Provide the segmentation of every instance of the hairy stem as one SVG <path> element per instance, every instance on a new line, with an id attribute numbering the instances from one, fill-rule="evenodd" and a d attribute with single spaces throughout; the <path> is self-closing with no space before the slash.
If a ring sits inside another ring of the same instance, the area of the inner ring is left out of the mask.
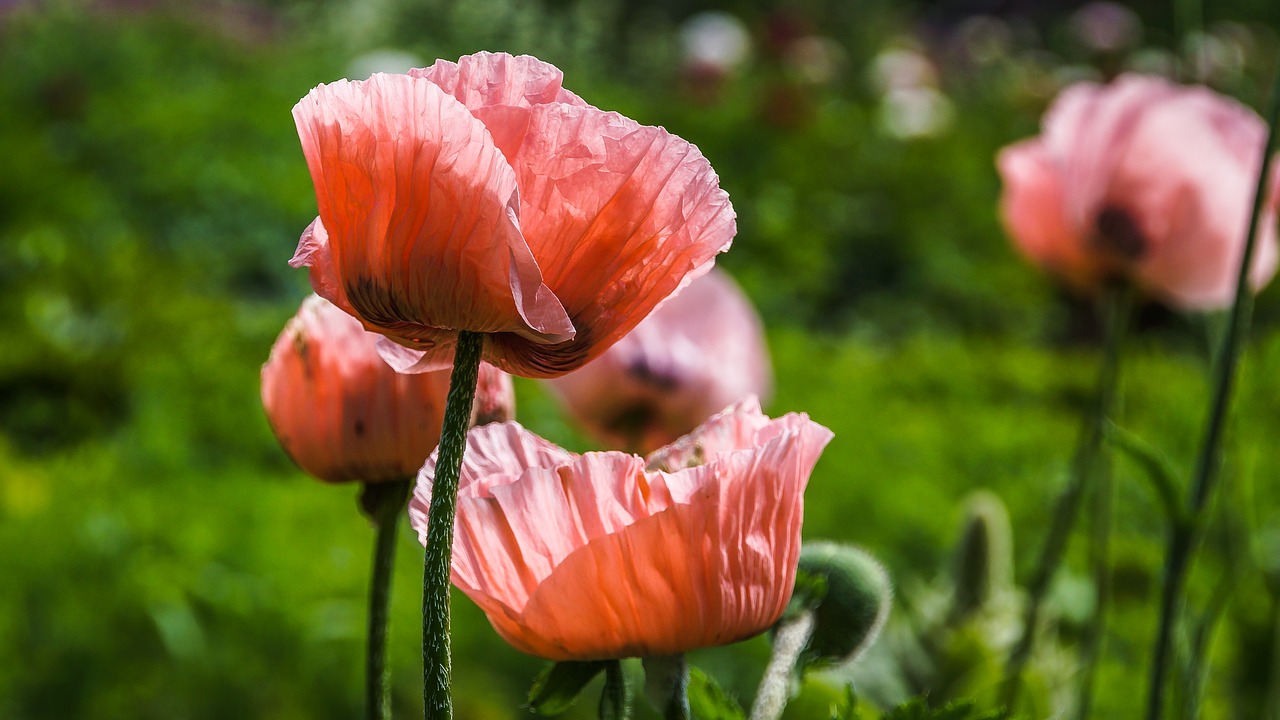
<path id="1" fill-rule="evenodd" d="M 778 625 L 773 640 L 773 651 L 761 682 L 750 716 L 750 720 L 777 720 L 781 717 L 789 699 L 792 674 L 800 655 L 810 641 L 816 622 L 813 612 L 807 610 Z"/>
<path id="2" fill-rule="evenodd" d="M 460 330 L 458 338 L 432 488 L 432 498 L 428 513 L 428 539 L 424 562 L 423 597 L 423 641 L 424 711 L 426 720 L 448 720 L 452 717 L 449 594 L 451 561 L 459 477 L 477 383 L 483 334 Z"/>

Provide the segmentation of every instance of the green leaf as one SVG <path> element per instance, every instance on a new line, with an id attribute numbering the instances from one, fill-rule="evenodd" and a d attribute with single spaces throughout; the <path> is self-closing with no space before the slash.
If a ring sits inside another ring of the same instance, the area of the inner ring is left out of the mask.
<path id="1" fill-rule="evenodd" d="M 697 720 L 743 720 L 746 716 L 741 706 L 722 689 L 715 680 L 696 667 L 690 667 L 690 677 L 688 689 L 688 697 L 693 717 Z"/>
<path id="2" fill-rule="evenodd" d="M 576 701 L 578 696 L 589 682 L 606 668 L 607 661 L 591 661 L 589 662 L 564 662 L 556 663 L 548 667 L 538 675 L 529 691 L 527 704 L 530 710 L 536 714 L 544 716 L 553 716 L 563 713 Z"/>
<path id="3" fill-rule="evenodd" d="M 1108 420 L 1105 431 L 1106 436 L 1109 441 L 1146 471 L 1147 476 L 1158 496 L 1169 520 L 1174 523 L 1182 523 L 1185 517 L 1179 501 L 1177 474 L 1168 460 L 1142 438 Z"/>

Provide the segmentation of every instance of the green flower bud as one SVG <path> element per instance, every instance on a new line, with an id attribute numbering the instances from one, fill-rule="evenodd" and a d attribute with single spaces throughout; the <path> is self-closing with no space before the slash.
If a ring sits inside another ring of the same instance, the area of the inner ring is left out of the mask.
<path id="1" fill-rule="evenodd" d="M 1012 561 L 1012 537 L 1008 512 L 999 497 L 988 491 L 977 491 L 970 495 L 966 502 L 965 522 L 953 562 L 954 589 L 951 616 L 954 620 L 963 619 L 988 604 L 995 595 L 1011 587 L 1013 578 Z"/>
<path id="2" fill-rule="evenodd" d="M 809 644 L 802 656 L 802 667 L 835 664 L 854 659 L 873 643 L 886 621 L 892 604 L 892 585 L 887 572 L 875 558 L 860 548 L 828 542 L 806 544 L 801 550 L 797 573 L 797 592 L 792 601 L 791 614 L 806 611 L 814 613 L 815 625 Z"/>

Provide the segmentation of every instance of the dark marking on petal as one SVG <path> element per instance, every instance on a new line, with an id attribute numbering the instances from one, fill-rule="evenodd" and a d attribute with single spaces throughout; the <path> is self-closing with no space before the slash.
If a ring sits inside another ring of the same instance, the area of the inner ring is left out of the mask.
<path id="1" fill-rule="evenodd" d="M 1094 248 L 1122 260 L 1133 261 L 1140 259 L 1146 252 L 1149 244 L 1139 224 L 1130 212 L 1117 206 L 1107 205 L 1098 213 L 1095 224 L 1096 233 L 1090 238 Z"/>

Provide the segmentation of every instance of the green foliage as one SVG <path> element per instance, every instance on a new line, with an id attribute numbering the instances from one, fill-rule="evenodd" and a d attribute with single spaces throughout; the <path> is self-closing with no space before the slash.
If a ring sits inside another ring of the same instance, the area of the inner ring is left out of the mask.
<path id="1" fill-rule="evenodd" d="M 592 661 L 580 662 L 570 661 L 554 663 L 546 668 L 537 676 L 528 692 L 527 706 L 533 713 L 544 716 L 553 716 L 561 714 L 574 704 L 589 682 L 605 670 L 606 661 Z"/>
<path id="2" fill-rule="evenodd" d="M 994 151 L 1034 131 L 1061 65 L 1089 61 L 1059 40 L 1063 17 L 1037 17 L 1049 48 L 1011 30 L 1003 56 L 942 74 L 954 124 L 935 138 L 899 139 L 884 132 L 878 98 L 863 77 L 876 52 L 911 33 L 914 6 L 886 2 L 802 4 L 816 28 L 844 49 L 842 69 L 828 85 L 797 84 L 775 49 L 763 49 L 710 100 L 693 95 L 680 71 L 676 25 L 694 6 L 667 2 L 640 13 L 623 2 L 324 3 L 280 1 L 255 5 L 200 3 L 177 12 L 118 3 L 26 2 L 0 12 L 0 518 L 0 717 L 30 719 L 80 717 L 329 719 L 356 717 L 370 529 L 356 508 L 355 490 L 310 482 L 282 454 L 258 408 L 258 370 L 275 336 L 307 290 L 306 276 L 285 266 L 316 205 L 288 110 L 311 86 L 340 77 L 354 57 L 382 45 L 416 51 L 425 62 L 483 48 L 538 54 L 565 69 L 568 86 L 591 102 L 682 134 L 709 156 L 736 204 L 740 234 L 721 264 L 737 275 L 767 318 L 777 380 L 770 412 L 804 411 L 836 432 L 807 489 L 805 536 L 861 543 L 893 570 L 904 609 L 928 605 L 931 582 L 950 554 L 961 500 L 978 487 L 995 491 L 1010 508 L 1018 575 L 1030 565 L 1098 359 L 1088 303 L 1064 295 L 1015 257 L 998 225 Z M 1240 578 L 1213 634 L 1199 633 L 1213 668 L 1203 687 L 1204 717 L 1258 717 L 1266 688 L 1273 595 L 1252 564 L 1270 560 L 1263 539 L 1229 543 L 1212 531 L 1191 582 L 1193 606 L 1211 608 L 1222 578 Z M 1124 361 L 1119 423 L 1165 451 L 1173 468 L 1188 468 L 1203 418 L 1206 323 L 1147 308 Z M 1165 512 L 1127 463 L 1118 463 L 1117 506 L 1125 508 L 1114 542 L 1114 641 L 1099 674 L 1097 717 L 1130 717 L 1152 623 Z M 1255 338 L 1241 376 L 1219 525 L 1279 528 L 1276 457 L 1280 293 L 1260 297 Z M 541 665 L 504 645 L 474 605 L 455 594 L 453 623 L 458 716 L 488 720 L 519 717 L 528 679 Z M 396 717 L 418 715 L 420 550 L 404 529 L 393 591 L 390 659 Z M 761 638 L 729 649 L 699 651 L 690 698 L 699 717 L 733 717 L 734 698 L 751 698 L 768 648 Z M 955 681 L 930 697 L 985 697 L 999 674 L 998 622 L 953 632 L 944 670 Z M 519 382 L 521 422 L 556 441 L 588 449 L 539 385 Z M 794 706 L 812 717 L 875 717 L 869 692 L 860 707 L 818 678 L 806 682 Z M 1275 43 L 1259 35 L 1240 75 L 1223 86 L 1250 101 Z M 1208 7 L 1212 18 L 1274 18 L 1274 6 L 1255 0 Z M 762 41 L 774 20 L 759 3 L 736 4 Z M 1069 646 L 1078 635 L 1077 613 L 1058 612 L 1052 638 Z M 387 15 L 358 23 L 361 8 L 385 6 Z M 579 702 L 565 717 L 592 717 L 598 708 Z M 1153 26 L 1152 42 L 1173 45 Z"/>
<path id="3" fill-rule="evenodd" d="M 976 701 L 966 700 L 949 703 L 942 708 L 932 709 L 926 699 L 916 698 L 892 710 L 883 716 L 883 720 L 1006 720 L 1008 713 L 999 710 L 986 712 L 979 711 Z"/>
<path id="4" fill-rule="evenodd" d="M 696 667 L 691 667 L 688 691 L 689 704 L 693 717 L 697 720 L 745 720 L 746 714 L 738 702 L 726 693 L 712 677 Z"/>

